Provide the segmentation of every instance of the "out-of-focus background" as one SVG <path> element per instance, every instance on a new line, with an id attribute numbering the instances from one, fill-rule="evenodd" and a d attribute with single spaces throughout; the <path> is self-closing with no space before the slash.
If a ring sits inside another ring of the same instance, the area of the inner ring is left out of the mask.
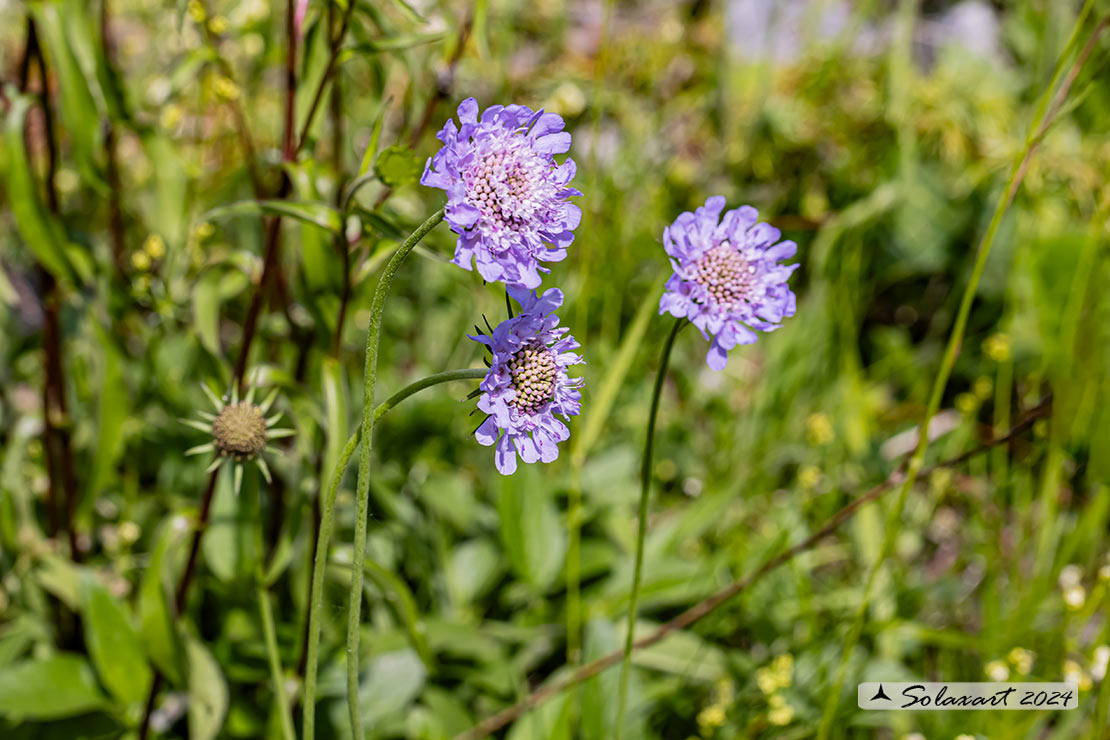
<path id="1" fill-rule="evenodd" d="M 284 164 L 297 210 L 281 226 L 278 270 L 263 305 L 250 363 L 297 434 L 268 456 L 273 485 L 250 472 L 238 498 L 222 477 L 186 612 L 175 627 L 188 643 L 187 671 L 163 683 L 151 725 L 159 737 L 280 738 L 253 582 L 264 569 L 274 603 L 278 652 L 298 720 L 307 595 L 318 491 L 359 417 L 367 309 L 384 258 L 443 198 L 415 182 L 440 128 L 462 98 L 542 107 L 566 118 L 585 216 L 569 255 L 544 282 L 566 291 L 561 318 L 583 344 L 584 407 L 557 462 L 499 477 L 490 451 L 473 441 L 468 384 L 440 385 L 396 408 L 377 432 L 362 650 L 363 716 L 371 738 L 447 739 L 578 663 L 622 646 L 635 537 L 639 457 L 658 352 L 670 324 L 655 309 L 668 270 L 661 229 L 714 193 L 753 207 L 798 243 L 797 315 L 713 373 L 703 362 L 707 343 L 691 329 L 680 336 L 662 399 L 640 619 L 645 631 L 752 571 L 893 471 L 912 446 L 977 249 L 1080 11 L 1079 2 L 595 1 L 356 2 L 330 84 L 313 106 L 345 5 L 296 0 L 294 134 L 317 107 L 296 162 Z M 183 456 L 205 436 L 178 421 L 208 407 L 201 383 L 228 388 L 266 244 L 266 228 L 251 200 L 273 197 L 281 178 L 287 43 L 284 2 L 127 0 L 0 2 L 4 118 L 0 212 L 0 735 L 9 738 L 132 738 L 167 637 L 165 596 L 176 582 L 205 482 L 205 458 Z M 1010 442 L 925 478 L 911 491 L 834 712 L 833 738 L 1102 738 L 1107 726 L 1110 560 L 1110 335 L 1108 33 L 1097 41 L 1000 226 L 935 424 L 929 462 L 955 456 L 1008 429 L 1051 397 L 1051 412 Z M 820 723 L 893 497 L 888 495 L 700 622 L 635 655 L 626 738 L 810 738 Z M 472 325 L 504 316 L 504 295 L 448 263 L 455 237 L 441 225 L 401 270 L 386 310 L 379 397 L 432 372 L 481 364 Z M 1078 711 L 867 713 L 855 709 L 858 680 L 1072 680 L 1080 686 Z M 354 512 L 354 473 L 341 486 L 325 597 L 318 735 L 346 738 L 343 646 Z M 615 731 L 617 668 L 517 720 L 501 737 L 610 739 Z M 347 223 L 347 269 L 327 212 L 358 172 L 378 121 L 377 155 Z M 1081 45 L 1110 6 L 1095 1 L 1077 37 Z M 581 599 L 568 598 L 568 561 L 580 570 Z"/>

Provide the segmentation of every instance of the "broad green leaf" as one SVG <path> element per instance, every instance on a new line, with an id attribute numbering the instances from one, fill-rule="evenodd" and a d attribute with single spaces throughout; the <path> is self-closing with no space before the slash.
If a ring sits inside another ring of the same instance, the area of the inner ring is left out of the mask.
<path id="1" fill-rule="evenodd" d="M 218 663 L 201 641 L 190 637 L 186 642 L 186 652 L 188 664 L 188 687 L 189 697 L 188 718 L 189 736 L 191 740 L 212 740 L 218 736 L 228 710 L 228 689 L 225 679 Z"/>
<path id="2" fill-rule="evenodd" d="M 49 720 L 73 716 L 103 708 L 107 705 L 107 700 L 101 692 L 89 664 L 79 655 L 60 653 L 48 658 L 21 662 L 0 671 L 0 715 L 13 719 L 34 720 Z"/>
<path id="3" fill-rule="evenodd" d="M 162 673 L 176 686 L 184 685 L 184 651 L 181 638 L 175 627 L 171 609 L 172 590 L 176 577 L 172 566 L 174 547 L 181 542 L 183 530 L 175 526 L 176 518 L 172 518 L 164 524 L 156 535 L 149 562 L 143 576 L 139 594 L 140 638 L 145 652 Z"/>
<path id="4" fill-rule="evenodd" d="M 67 31 L 67 19 L 77 20 L 82 13 L 82 5 L 68 0 L 64 2 L 33 3 L 29 7 L 34 16 L 41 40 L 48 53 L 48 62 L 58 79 L 61 123 L 71 142 L 74 161 L 84 180 L 100 192 L 106 192 L 107 186 L 100 174 L 97 162 L 99 155 L 100 117 L 88 79 L 81 67 L 74 52 L 79 46 Z"/>
<path id="5" fill-rule="evenodd" d="M 221 349 L 219 337 L 219 314 L 221 298 L 219 287 L 222 279 L 216 270 L 208 270 L 199 277 L 193 289 L 193 317 L 194 327 L 202 345 L 208 352 L 217 357 L 221 355 Z"/>
<path id="6" fill-rule="evenodd" d="M 541 474 L 534 465 L 521 464 L 514 475 L 502 477 L 499 507 L 501 537 L 513 568 L 522 578 L 541 591 L 550 586 L 561 571 L 566 545 L 563 524 L 551 496 L 553 492 L 550 478 L 541 481 Z"/>
<path id="7" fill-rule="evenodd" d="M 418 181 L 423 168 L 422 164 L 413 151 L 404 147 L 396 145 L 385 148 L 378 157 L 374 165 L 375 173 L 382 183 L 392 188 L 400 187 Z"/>
<path id="8" fill-rule="evenodd" d="M 321 375 L 326 425 L 326 442 L 323 471 L 334 471 L 341 453 L 349 435 L 349 400 L 343 365 L 331 357 L 324 361 Z"/>
<path id="9" fill-rule="evenodd" d="M 414 651 L 404 650 L 382 654 L 372 659 L 359 688 L 359 710 L 366 725 L 372 727 L 381 719 L 389 714 L 401 712 L 413 702 L 423 688 L 426 674 L 425 666 Z"/>
<path id="10" fill-rule="evenodd" d="M 237 493 L 233 485 L 233 465 L 225 464 L 221 468 L 212 506 L 211 519 L 202 541 L 202 549 L 207 567 L 223 582 L 245 579 L 254 575 L 259 556 L 259 540 L 256 530 L 260 525 L 257 508 L 257 480 L 256 469 L 253 463 L 244 463 L 242 490 Z"/>
<path id="11" fill-rule="evenodd" d="M 570 740 L 570 707 L 565 693 L 543 704 L 536 709 L 524 715 L 513 724 L 507 735 L 508 740 Z"/>
<path id="12" fill-rule="evenodd" d="M 41 586 L 56 597 L 72 611 L 78 611 L 82 601 L 83 583 L 87 576 L 86 572 L 82 567 L 75 564 L 70 560 L 53 554 L 45 554 L 39 557 L 39 566 L 35 571 L 38 582 Z"/>
<path id="13" fill-rule="evenodd" d="M 86 582 L 82 612 L 86 643 L 90 656 L 103 684 L 117 700 L 123 703 L 139 703 L 145 700 L 152 678 L 152 673 L 140 646 L 139 638 L 123 605 L 98 581 L 90 579 Z"/>
<path id="14" fill-rule="evenodd" d="M 24 142 L 24 126 L 26 114 L 31 104 L 30 98 L 16 94 L 4 124 L 3 162 L 5 166 L 4 179 L 8 200 L 19 234 L 42 265 L 58 279 L 76 281 L 76 273 L 67 253 L 67 238 L 62 224 L 49 212 L 39 196 L 39 191 Z"/>
<path id="15" fill-rule="evenodd" d="M 274 200 L 258 201 L 239 201 L 238 202 L 212 209 L 202 216 L 202 220 L 216 220 L 238 216 L 267 214 L 292 218 L 301 222 L 314 225 L 338 235 L 342 232 L 343 221 L 337 209 L 325 203 L 319 202 L 295 202 Z"/>
<path id="16" fill-rule="evenodd" d="M 385 117 L 393 100 L 392 96 L 381 104 L 374 120 L 370 137 L 362 158 L 356 181 L 349 186 L 347 198 L 351 198 L 360 186 L 358 182 L 370 172 L 370 168 L 377 159 L 382 131 Z"/>
<path id="17" fill-rule="evenodd" d="M 391 604 L 404 627 L 411 644 L 425 663 L 431 665 L 432 655 L 428 645 L 426 629 L 421 617 L 413 595 L 404 581 L 368 557 L 365 563 L 365 573 L 368 579 L 376 585 Z"/>
<path id="18" fill-rule="evenodd" d="M 461 543 L 454 548 L 447 565 L 446 580 L 452 599 L 463 605 L 467 604 L 481 597 L 497 582 L 504 570 L 498 550 L 490 540 L 483 538 Z"/>
<path id="19" fill-rule="evenodd" d="M 157 225 L 158 231 L 166 241 L 168 249 L 172 250 L 184 244 L 186 235 L 189 188 L 188 168 L 170 139 L 164 135 L 147 131 L 142 134 L 142 145 L 154 171 L 154 208 L 150 221 Z M 190 76 L 191 81 L 195 74 Z"/>
<path id="20" fill-rule="evenodd" d="M 122 374 L 120 353 L 111 337 L 97 323 L 96 334 L 101 349 L 102 367 L 97 413 L 96 449 L 87 495 L 95 497 L 101 493 L 107 485 L 123 450 L 123 427 L 129 414 L 130 396 Z"/>

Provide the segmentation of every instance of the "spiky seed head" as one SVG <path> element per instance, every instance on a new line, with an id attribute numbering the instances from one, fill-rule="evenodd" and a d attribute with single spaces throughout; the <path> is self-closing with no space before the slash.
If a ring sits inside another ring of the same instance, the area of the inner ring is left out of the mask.
<path id="1" fill-rule="evenodd" d="M 263 411 L 257 406 L 244 401 L 225 405 L 212 423 L 212 432 L 213 442 L 218 453 L 236 460 L 251 460 L 259 456 L 267 445 L 267 429 Z"/>

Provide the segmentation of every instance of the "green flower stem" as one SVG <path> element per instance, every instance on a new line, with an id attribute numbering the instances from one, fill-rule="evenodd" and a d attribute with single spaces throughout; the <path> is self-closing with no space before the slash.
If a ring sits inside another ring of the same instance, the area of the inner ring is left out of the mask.
<path id="1" fill-rule="evenodd" d="M 280 724 L 283 740 L 296 740 L 290 707 L 285 687 L 285 681 L 278 652 L 270 594 L 260 572 L 257 581 L 257 590 L 264 637 L 269 663 L 274 694 L 276 699 Z"/>
<path id="2" fill-rule="evenodd" d="M 485 368 L 467 368 L 442 372 L 431 375 L 411 383 L 378 405 L 374 410 L 373 419 L 375 423 L 383 416 L 402 401 L 424 389 L 439 384 L 456 380 L 475 379 L 483 379 L 489 371 Z"/>
<path id="3" fill-rule="evenodd" d="M 361 426 L 360 457 L 356 493 L 356 520 L 355 525 L 353 563 L 359 564 L 365 561 L 366 530 L 369 505 L 369 477 L 373 435 L 375 390 L 382 318 L 386 298 L 395 275 L 403 262 L 420 241 L 444 219 L 444 210 L 440 209 L 423 223 L 404 241 L 385 266 L 375 291 L 370 310 L 364 377 L 364 402 Z M 353 567 L 349 595 L 347 637 L 347 681 L 350 727 L 353 738 L 363 738 L 364 734 L 358 708 L 359 632 L 363 583 L 363 568 Z"/>
<path id="4" fill-rule="evenodd" d="M 305 678 L 302 711 L 304 740 L 313 740 L 314 734 L 320 627 L 323 599 L 323 590 L 328 548 L 334 525 L 334 505 L 340 482 L 359 441 L 359 433 L 357 429 L 348 440 L 333 471 L 321 505 L 321 518 L 314 558 L 310 597 L 309 632 L 306 653 Z"/>
<path id="5" fill-rule="evenodd" d="M 1013 163 L 1006 186 L 980 243 L 969 279 L 964 291 L 939 369 L 934 381 L 924 418 L 919 428 L 918 442 L 907 467 L 905 478 L 887 515 L 880 550 L 868 573 L 861 600 L 845 642 L 840 662 L 827 697 L 817 735 L 818 740 L 827 740 L 832 728 L 851 656 L 860 639 L 879 574 L 893 547 L 908 494 L 913 487 L 923 466 L 929 440 L 928 428 L 938 410 L 962 344 L 974 297 L 1001 222 L 1019 188 L 1031 158 L 1067 96 L 1073 82 L 1092 51 L 1099 35 L 1110 23 L 1108 16 L 1098 24 L 1055 95 L 1051 84 L 1044 92 L 1021 154 Z M 1091 5 L 1088 0 L 1081 12 L 1068 44 L 1057 65 L 1053 80 L 1058 80 L 1077 39 Z"/>
<path id="6" fill-rule="evenodd" d="M 315 551 L 310 598 L 309 629 L 307 648 L 303 709 L 304 740 L 311 740 L 314 735 L 315 704 L 317 685 L 320 628 L 323 600 L 323 588 L 327 559 L 327 553 L 334 526 L 334 504 L 340 483 L 361 437 L 357 429 L 347 441 L 335 468 L 331 474 L 322 504 L 320 530 Z M 375 408 L 373 418 L 375 423 L 401 402 L 424 389 L 440 384 L 458 380 L 483 378 L 488 371 L 483 368 L 470 368 L 437 373 L 414 382 L 399 391 Z"/>
<path id="7" fill-rule="evenodd" d="M 669 365 L 670 356 L 679 331 L 689 322 L 685 319 L 677 319 L 664 344 L 654 385 L 648 421 L 641 471 L 641 490 L 638 515 L 638 527 L 633 578 L 629 599 L 628 624 L 620 675 L 618 708 L 615 731 L 615 740 L 620 740 L 623 734 L 630 670 L 631 655 L 634 647 L 638 604 L 642 575 L 643 558 L 651 483 L 655 427 L 662 389 Z"/>

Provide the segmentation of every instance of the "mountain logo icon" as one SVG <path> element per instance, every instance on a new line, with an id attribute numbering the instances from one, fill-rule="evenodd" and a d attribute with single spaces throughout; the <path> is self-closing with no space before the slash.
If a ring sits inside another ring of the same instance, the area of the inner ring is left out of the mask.
<path id="1" fill-rule="evenodd" d="M 880 684 L 878 690 L 875 695 L 871 697 L 871 701 L 882 699 L 888 701 L 893 701 L 886 694 L 881 683 Z"/>

